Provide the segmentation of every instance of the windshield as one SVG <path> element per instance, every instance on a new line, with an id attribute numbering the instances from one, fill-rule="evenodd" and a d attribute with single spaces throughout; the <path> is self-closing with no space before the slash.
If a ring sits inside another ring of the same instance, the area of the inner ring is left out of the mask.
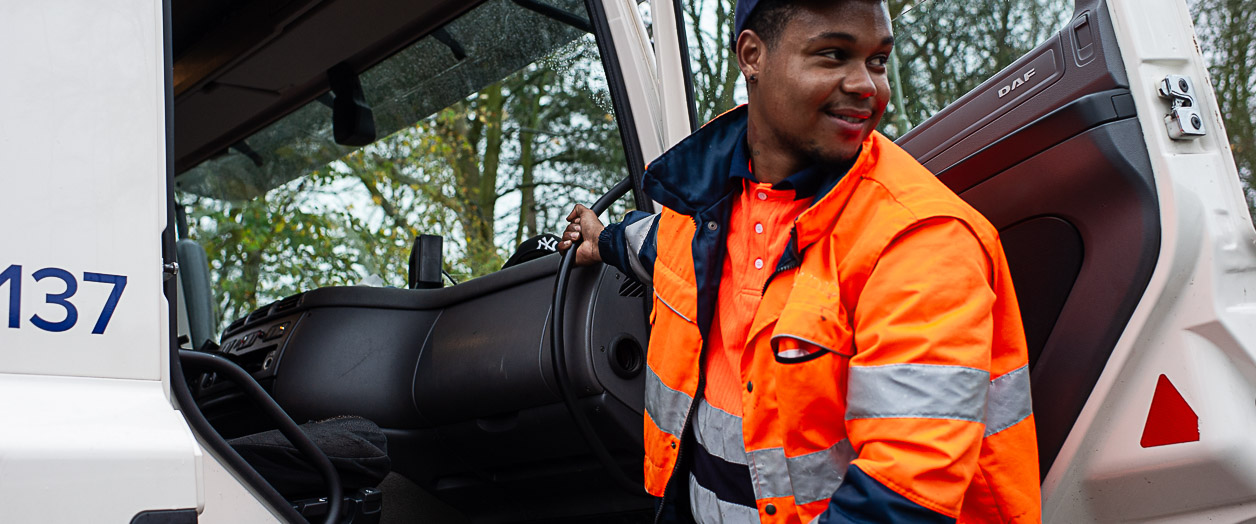
<path id="1" fill-rule="evenodd" d="M 590 203 L 628 173 L 597 45 L 592 35 L 504 0 L 487 2 L 360 75 L 363 90 L 375 116 L 378 140 L 360 149 L 336 145 L 332 138 L 332 112 L 326 100 L 314 101 L 232 147 L 230 151 L 177 177 L 178 202 L 187 208 L 190 237 L 203 244 L 208 254 L 212 284 L 222 325 L 274 300 L 315 287 L 360 284 L 405 287 L 410 249 L 416 234 L 443 235 L 445 266 L 451 280 L 461 281 L 497 271 L 523 240 L 557 230 L 573 203 Z M 566 0 L 549 3 L 587 19 L 582 1 Z M 612 206 L 612 215 L 623 214 L 627 203 Z"/>

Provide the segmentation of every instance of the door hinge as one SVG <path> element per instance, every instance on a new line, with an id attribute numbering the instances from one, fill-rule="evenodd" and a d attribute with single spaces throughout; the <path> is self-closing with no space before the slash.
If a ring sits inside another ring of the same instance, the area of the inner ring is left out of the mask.
<path id="1" fill-rule="evenodd" d="M 1202 115 L 1197 106 L 1193 84 L 1189 76 L 1179 75 L 1168 75 L 1160 83 L 1158 88 L 1159 96 L 1170 101 L 1170 112 L 1163 118 L 1169 137 L 1175 140 L 1192 140 L 1206 134 Z"/>

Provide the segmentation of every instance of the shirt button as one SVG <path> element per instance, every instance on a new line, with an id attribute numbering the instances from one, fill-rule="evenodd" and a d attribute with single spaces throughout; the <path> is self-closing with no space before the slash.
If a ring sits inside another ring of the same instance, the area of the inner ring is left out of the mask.
<path id="1" fill-rule="evenodd" d="M 764 227 L 762 223 L 756 223 L 755 226 L 755 232 L 761 234 L 764 232 Z"/>
<path id="2" fill-rule="evenodd" d="M 753 385 L 752 381 L 748 381 L 750 382 L 747 382 L 747 391 L 749 392 L 753 392 Z"/>
<path id="3" fill-rule="evenodd" d="M 766 200 L 768 195 L 764 192 L 759 192 L 758 191 L 757 196 L 759 200 Z"/>
<path id="4" fill-rule="evenodd" d="M 711 231 L 716 231 L 718 228 L 718 224 L 714 221 L 709 221 L 706 225 L 707 229 Z"/>
<path id="5" fill-rule="evenodd" d="M 763 259 L 759 258 L 754 261 L 754 265 L 756 269 L 761 269 L 764 267 L 764 263 Z"/>
<path id="6" fill-rule="evenodd" d="M 774 515 L 776 512 L 776 508 L 773 503 L 768 503 L 765 507 L 765 512 L 769 515 Z"/>

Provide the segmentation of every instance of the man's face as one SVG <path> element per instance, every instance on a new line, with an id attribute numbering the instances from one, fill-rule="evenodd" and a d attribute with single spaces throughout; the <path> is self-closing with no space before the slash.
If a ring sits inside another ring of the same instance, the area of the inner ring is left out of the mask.
<path id="1" fill-rule="evenodd" d="M 764 46 L 757 55 L 743 56 L 743 67 L 757 65 L 757 81 L 750 91 L 750 105 L 758 136 L 804 164 L 845 162 L 854 157 L 864 139 L 874 131 L 882 118 L 890 96 L 887 67 L 893 40 L 889 17 L 883 2 L 851 0 L 803 7 L 789 20 L 775 45 Z"/>

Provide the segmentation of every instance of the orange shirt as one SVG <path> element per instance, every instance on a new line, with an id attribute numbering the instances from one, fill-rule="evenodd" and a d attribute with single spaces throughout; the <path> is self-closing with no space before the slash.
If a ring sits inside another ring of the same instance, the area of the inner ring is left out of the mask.
<path id="1" fill-rule="evenodd" d="M 794 219 L 811 204 L 811 198 L 795 199 L 795 191 L 791 189 L 773 189 L 771 185 L 742 178 L 742 192 L 733 204 L 728 224 L 726 250 L 719 289 L 717 310 L 712 323 L 705 367 L 706 381 L 705 397 L 712 406 L 736 416 L 742 416 L 742 393 L 747 386 L 741 379 L 741 360 L 749 330 L 763 294 L 763 290 L 789 240 Z"/>

